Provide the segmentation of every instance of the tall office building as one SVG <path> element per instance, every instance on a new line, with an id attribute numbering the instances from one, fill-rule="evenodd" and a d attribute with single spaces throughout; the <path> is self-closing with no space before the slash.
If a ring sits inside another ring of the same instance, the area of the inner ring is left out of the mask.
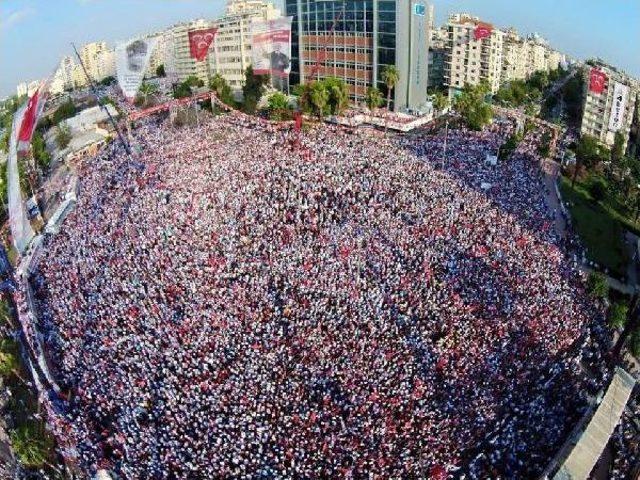
<path id="1" fill-rule="evenodd" d="M 481 20 L 467 14 L 453 14 L 448 18 L 447 27 L 449 35 L 445 65 L 445 83 L 449 88 L 451 93 L 461 90 L 466 84 L 477 85 L 484 80 L 488 82 L 492 93 L 497 93 L 501 83 L 503 46 L 504 32 Z M 477 35 L 479 27 L 485 33 L 481 36 Z"/>
<path id="2" fill-rule="evenodd" d="M 622 71 L 601 61 L 595 61 L 592 65 L 588 65 L 584 72 L 585 84 L 585 89 L 583 97 L 583 113 L 580 131 L 582 135 L 590 135 L 595 137 L 603 143 L 609 146 L 613 146 L 616 132 L 622 133 L 625 150 L 628 143 L 630 130 L 635 112 L 636 102 L 640 88 L 637 81 Z"/>
<path id="3" fill-rule="evenodd" d="M 272 20 L 281 16 L 281 11 L 274 7 L 272 3 L 261 0 L 230 0 L 222 17 L 214 21 L 212 25 L 218 29 L 209 51 L 209 65 L 211 74 L 220 74 L 232 88 L 237 89 L 241 88 L 244 77 L 244 72 L 252 61 L 251 46 L 252 48 L 251 25 L 254 21 Z"/>
<path id="4" fill-rule="evenodd" d="M 303 83 L 313 78 L 339 77 L 347 83 L 352 100 L 363 101 L 368 87 L 376 86 L 384 92 L 386 88 L 382 79 L 383 68 L 388 65 L 395 65 L 399 72 L 399 82 L 394 90 L 393 105 L 395 110 L 420 110 L 425 107 L 428 76 L 428 59 L 430 11 L 428 4 L 423 0 L 414 1 L 408 0 L 285 0 L 286 16 L 293 16 L 292 33 L 292 57 L 291 84 Z"/>

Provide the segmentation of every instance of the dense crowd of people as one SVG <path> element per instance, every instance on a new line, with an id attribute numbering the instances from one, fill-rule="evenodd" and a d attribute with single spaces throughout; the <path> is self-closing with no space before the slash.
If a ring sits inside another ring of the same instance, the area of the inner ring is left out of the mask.
<path id="1" fill-rule="evenodd" d="M 531 135 L 507 162 L 486 162 L 510 132 L 510 125 L 498 125 L 484 132 L 449 130 L 445 155 L 443 134 L 379 138 L 319 125 L 303 135 L 301 149 L 294 149 L 294 133 L 232 113 L 179 129 L 158 120 L 146 120 L 132 132 L 136 145 L 132 160 L 114 143 L 80 168 L 78 204 L 58 235 L 46 239 L 45 251 L 31 280 L 60 387 L 70 392 L 66 432 L 78 465 L 90 472 L 104 467 L 128 478 L 429 478 L 528 478 L 541 471 L 582 412 L 586 395 L 604 384 L 584 377 L 580 364 L 594 325 L 601 321 L 602 311 L 588 300 L 574 265 L 560 248 Z"/>

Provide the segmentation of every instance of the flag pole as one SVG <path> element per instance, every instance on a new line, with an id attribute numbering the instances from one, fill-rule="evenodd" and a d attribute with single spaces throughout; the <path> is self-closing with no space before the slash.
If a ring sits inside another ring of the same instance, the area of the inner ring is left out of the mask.
<path id="1" fill-rule="evenodd" d="M 102 101 L 98 94 L 97 89 L 93 81 L 89 75 L 83 62 L 78 52 L 74 43 L 72 42 L 71 44 L 78 60 L 87 79 L 93 94 L 97 101 L 99 106 L 106 112 L 111 123 L 113 127 L 117 134 L 120 141 L 124 147 L 127 154 L 131 155 L 130 147 L 124 138 L 114 119 L 106 106 Z"/>

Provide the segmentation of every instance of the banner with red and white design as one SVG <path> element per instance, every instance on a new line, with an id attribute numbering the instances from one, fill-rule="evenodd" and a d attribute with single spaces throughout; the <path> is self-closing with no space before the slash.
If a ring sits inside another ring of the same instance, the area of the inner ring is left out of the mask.
<path id="1" fill-rule="evenodd" d="M 8 157 L 7 158 L 8 210 L 12 241 L 16 248 L 22 255 L 35 235 L 28 218 L 20 187 L 20 182 L 18 166 L 18 154 L 17 156 L 19 130 L 21 130 L 27 106 L 23 106 L 15 113 L 10 137 Z"/>
<path id="2" fill-rule="evenodd" d="M 218 28 L 210 28 L 208 29 L 204 29 L 192 31 L 188 33 L 191 57 L 198 61 L 202 61 L 206 58 L 209 48 L 215 37 Z"/>
<path id="3" fill-rule="evenodd" d="M 592 93 L 601 94 L 604 90 L 605 84 L 607 80 L 607 75 L 603 72 L 593 67 L 590 72 L 589 89 Z"/>
<path id="4" fill-rule="evenodd" d="M 125 43 L 119 43 L 116 47 L 115 51 L 116 59 L 116 67 L 118 84 L 127 100 L 133 101 L 141 85 L 150 60 L 151 55 L 157 44 L 157 38 L 148 38 L 150 39 L 138 38 Z"/>
<path id="5" fill-rule="evenodd" d="M 46 101 L 47 87 L 46 83 L 42 82 L 39 87 L 29 99 L 24 112 L 18 133 L 18 141 L 17 150 L 19 154 L 28 151 L 31 140 L 38 120 L 43 110 Z"/>
<path id="6" fill-rule="evenodd" d="M 254 74 L 259 75 L 271 74 L 273 76 L 286 77 L 290 73 L 291 67 L 291 29 L 292 17 L 282 17 L 277 19 L 271 20 L 254 22 L 251 29 L 252 37 L 252 59 Z"/>
<path id="7" fill-rule="evenodd" d="M 614 85 L 614 90 L 613 99 L 609 121 L 609 131 L 616 132 L 622 128 L 624 121 L 626 107 L 629 94 L 629 86 L 616 82 Z"/>
<path id="8" fill-rule="evenodd" d="M 492 25 L 480 23 L 476 25 L 474 32 L 474 40 L 478 40 L 490 37 L 493 29 Z"/>

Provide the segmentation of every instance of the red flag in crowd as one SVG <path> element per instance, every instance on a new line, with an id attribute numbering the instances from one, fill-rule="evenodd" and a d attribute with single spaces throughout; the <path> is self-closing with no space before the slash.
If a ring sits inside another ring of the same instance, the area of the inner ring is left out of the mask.
<path id="1" fill-rule="evenodd" d="M 590 72 L 589 90 L 594 93 L 600 94 L 604 91 L 604 87 L 607 79 L 607 77 L 605 73 L 593 67 Z"/>
<path id="2" fill-rule="evenodd" d="M 429 478 L 435 480 L 446 480 L 448 476 L 447 473 L 446 469 L 441 465 L 435 465 L 430 469 L 429 474 Z"/>
<path id="3" fill-rule="evenodd" d="M 490 37 L 492 32 L 492 26 L 487 24 L 477 24 L 474 31 L 474 39 L 477 40 Z"/>
<path id="4" fill-rule="evenodd" d="M 39 116 L 42 111 L 44 104 L 44 84 L 42 84 L 30 98 L 26 107 L 20 127 L 18 135 L 18 151 L 22 152 L 27 150 L 33 134 Z"/>
<path id="5" fill-rule="evenodd" d="M 207 55 L 208 50 L 214 38 L 218 28 L 210 28 L 208 29 L 198 30 L 189 32 L 190 55 L 198 61 L 204 60 Z"/>

